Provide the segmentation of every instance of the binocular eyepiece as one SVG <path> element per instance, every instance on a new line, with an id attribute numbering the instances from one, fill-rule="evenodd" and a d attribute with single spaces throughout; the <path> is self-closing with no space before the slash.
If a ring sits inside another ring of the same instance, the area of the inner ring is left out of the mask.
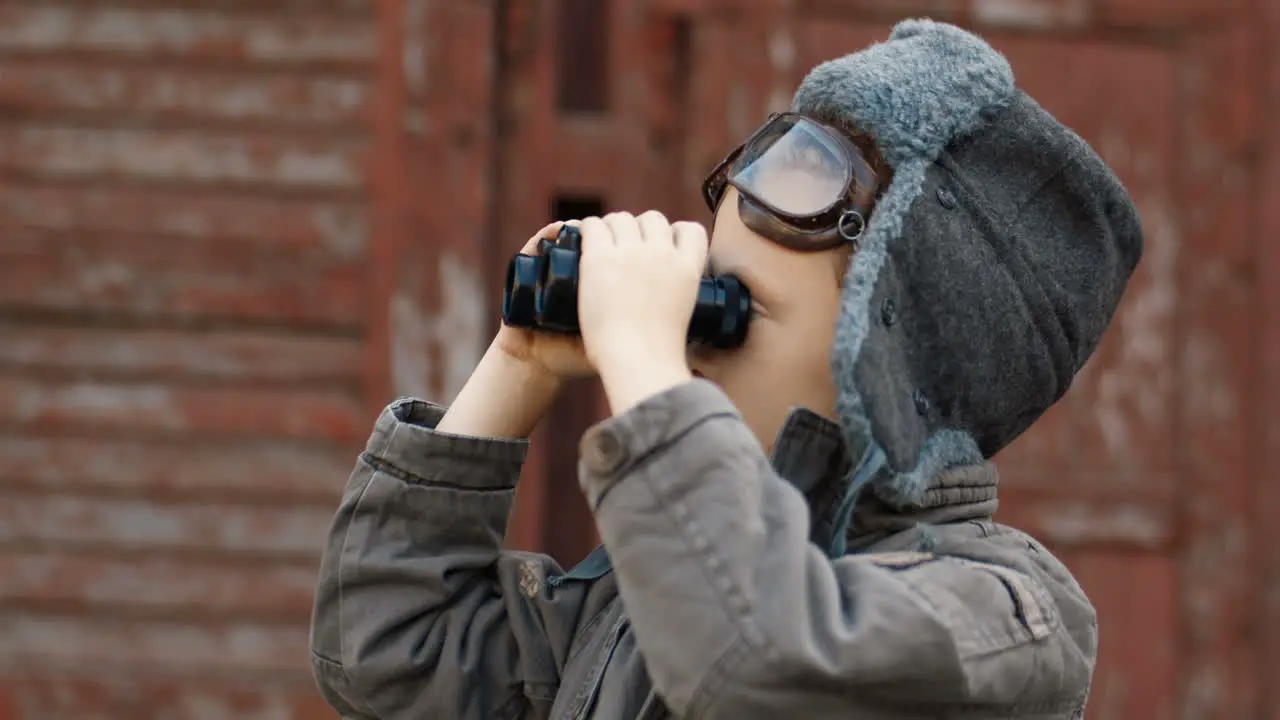
<path id="1" fill-rule="evenodd" d="M 502 309 L 503 322 L 508 326 L 574 335 L 578 334 L 578 272 L 582 235 L 577 227 L 563 226 L 555 241 L 545 239 L 539 242 L 537 255 L 516 254 L 511 260 L 506 276 Z M 689 342 L 725 349 L 740 347 L 745 340 L 751 313 L 751 297 L 748 289 L 735 275 L 702 278 L 698 290 L 697 299 L 688 330 Z M 619 288 L 618 292 L 645 292 L 644 288 Z"/>

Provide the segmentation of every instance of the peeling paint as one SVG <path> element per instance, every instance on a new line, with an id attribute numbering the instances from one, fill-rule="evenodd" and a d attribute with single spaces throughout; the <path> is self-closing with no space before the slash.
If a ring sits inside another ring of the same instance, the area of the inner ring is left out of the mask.
<path id="1" fill-rule="evenodd" d="M 369 229 L 368 220 L 363 212 L 335 206 L 318 206 L 310 212 L 312 224 L 325 246 L 339 258 L 348 259 L 355 259 L 363 256 L 368 246 L 369 238 Z"/>
<path id="2" fill-rule="evenodd" d="M 1043 528 L 1047 540 L 1067 546 L 1077 546 L 1093 542 L 1122 542 L 1128 545 L 1153 549 L 1164 549 L 1173 537 L 1172 518 L 1159 508 L 1133 503 L 1123 503 L 1096 508 L 1074 503 L 1064 502 L 1054 506 L 1051 513 L 1040 519 L 1039 525 Z"/>
<path id="3" fill-rule="evenodd" d="M 391 299 L 392 357 L 392 385 L 397 395 L 410 395 L 429 398 L 446 404 L 454 397 L 473 371 L 484 352 L 486 324 L 484 320 L 487 306 L 483 284 L 476 270 L 454 253 L 445 250 L 440 259 L 441 310 L 434 316 L 423 308 L 420 302 L 401 291 Z M 440 374 L 443 387 L 433 387 L 433 357 L 438 357 L 443 364 Z"/>
<path id="4" fill-rule="evenodd" d="M 788 73 L 793 69 L 797 58 L 797 52 L 794 38 L 790 29 L 779 29 L 772 34 L 768 42 L 769 59 L 776 73 Z"/>
<path id="5" fill-rule="evenodd" d="M 446 251 L 441 259 L 441 282 L 443 290 L 443 306 L 437 322 L 437 340 L 443 347 L 442 358 L 445 365 L 443 375 L 443 399 L 447 402 L 452 400 L 478 364 L 486 345 L 486 324 L 484 320 L 487 306 L 484 284 L 475 269 L 455 254 Z"/>
<path id="6" fill-rule="evenodd" d="M 748 89 L 742 81 L 736 81 L 729 87 L 726 112 L 730 137 L 745 137 L 754 129 L 752 125 L 753 121 L 748 101 Z"/>
<path id="7" fill-rule="evenodd" d="M 141 53 L 176 52 L 238 54 L 249 60 L 306 62 L 327 61 L 373 62 L 377 54 L 377 33 L 372 22 L 303 17 L 286 20 L 257 17 L 238 18 L 233 14 L 193 10 L 174 10 L 48 7 L 35 6 L 6 11 L 6 22 L 0 25 L 0 49 L 41 50 L 103 50 Z"/>
<path id="8" fill-rule="evenodd" d="M 54 663 L 79 663 L 91 667 L 155 667 L 162 664 L 168 671 L 197 673 L 220 669 L 232 669 L 245 672 L 288 672 L 298 670 L 297 657 L 305 657 L 308 650 L 308 630 L 304 627 L 274 627 L 268 624 L 245 622 L 226 622 L 204 625 L 175 621 L 105 620 L 88 617 L 9 616 L 5 632 L 0 634 L 0 657 L 19 658 Z"/>
<path id="9" fill-rule="evenodd" d="M 1209 642 L 1221 626 L 1214 620 L 1220 616 L 1222 602 L 1226 599 L 1241 596 L 1243 587 L 1250 579 L 1238 576 L 1248 549 L 1246 531 L 1234 523 L 1217 523 L 1195 533 L 1183 553 L 1185 578 L 1183 603 L 1188 617 L 1188 627 L 1192 643 L 1199 645 Z M 1196 508 L 1192 512 L 1202 512 L 1207 515 L 1221 513 L 1220 509 L 1210 507 L 1206 509 Z M 1205 505 L 1217 505 L 1218 498 L 1206 497 L 1199 501 Z M 1204 520 L 1199 525 L 1207 525 Z"/>
<path id="10" fill-rule="evenodd" d="M 1212 663 L 1201 663 L 1190 668 L 1186 674 L 1188 679 L 1183 695 L 1184 703 L 1181 709 L 1181 717 L 1185 720 L 1198 720 L 1216 717 L 1215 710 L 1224 706 L 1224 698 L 1226 691 L 1226 684 L 1219 666 Z"/>
<path id="11" fill-rule="evenodd" d="M 766 101 L 765 116 L 771 113 L 784 112 L 790 108 L 794 92 L 794 80 L 791 74 L 797 59 L 797 51 L 793 33 L 790 27 L 780 27 L 771 34 L 768 41 L 768 55 L 773 73 L 773 82 Z"/>
<path id="12" fill-rule="evenodd" d="M 87 421 L 97 417 L 129 416 L 143 413 L 167 427 L 176 429 L 183 425 L 183 416 L 174 403 L 171 393 L 160 386 L 127 387 L 83 383 L 69 386 L 50 388 L 37 385 L 26 386 L 19 390 L 16 404 L 15 417 L 18 422 L 31 422 L 48 413 L 63 415 L 80 416 Z"/>
<path id="13" fill-rule="evenodd" d="M 430 354 L 434 331 L 429 313 L 423 309 L 418 301 L 403 291 L 399 291 L 390 298 L 389 312 L 391 339 L 391 379 L 393 393 L 397 396 L 431 397 L 431 361 Z"/>
<path id="14" fill-rule="evenodd" d="M 1108 452 L 1114 459 L 1131 456 L 1135 433 L 1130 424 L 1136 420 L 1149 427 L 1165 422 L 1175 376 L 1176 360 L 1171 343 L 1172 324 L 1177 304 L 1177 269 L 1180 241 L 1176 218 L 1161 200 L 1140 202 L 1146 240 L 1144 257 L 1139 267 L 1141 281 L 1132 283 L 1115 319 L 1113 332 L 1117 333 L 1118 351 L 1114 359 L 1089 363 L 1083 376 L 1097 372 L 1096 390 L 1091 411 Z"/>
<path id="15" fill-rule="evenodd" d="M 419 97 L 426 91 L 429 73 L 427 66 L 428 38 L 428 16 L 431 5 L 430 0 L 406 0 L 404 8 L 405 15 L 402 45 L 402 59 L 406 90 L 411 97 Z"/>
<path id="16" fill-rule="evenodd" d="M 214 136 L 194 131 L 158 131 L 57 128 L 30 126 L 9 135 L 0 135 L 0 163 L 48 177 L 81 177 L 99 175 L 123 174 L 157 179 L 238 182 L 357 189 L 364 187 L 365 175 L 357 148 L 334 143 L 310 147 L 297 140 L 271 138 L 258 142 L 239 136 Z"/>
<path id="17" fill-rule="evenodd" d="M 974 0 L 972 7 L 974 17 L 981 24 L 1012 27 L 1045 29 L 1059 27 L 1079 27 L 1087 24 L 1090 19 L 1090 8 L 1088 0 Z"/>

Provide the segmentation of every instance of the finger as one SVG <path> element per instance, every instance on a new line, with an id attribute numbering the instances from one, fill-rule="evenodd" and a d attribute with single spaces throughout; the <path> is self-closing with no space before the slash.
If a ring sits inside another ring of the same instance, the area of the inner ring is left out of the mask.
<path id="1" fill-rule="evenodd" d="M 640 243 L 644 240 L 640 227 L 635 217 L 625 212 L 615 212 L 605 216 L 604 221 L 612 231 L 615 243 L 619 245 L 627 245 Z"/>
<path id="2" fill-rule="evenodd" d="M 636 219 L 642 236 L 645 242 L 663 242 L 669 245 L 674 242 L 673 229 L 671 224 L 662 213 L 652 210 L 644 213 Z"/>
<path id="3" fill-rule="evenodd" d="M 555 240 L 563 226 L 580 226 L 581 222 L 577 220 L 553 222 L 545 226 L 536 233 L 525 244 L 519 252 L 523 254 L 536 254 L 538 249 L 539 243 L 544 240 Z"/>
<path id="4" fill-rule="evenodd" d="M 520 251 L 523 254 L 531 254 L 536 252 L 538 245 L 541 240 L 555 237 L 562 225 L 562 222 L 554 222 L 545 226 L 532 236 L 525 244 Z"/>
<path id="5" fill-rule="evenodd" d="M 682 221 L 672 224 L 672 231 L 675 244 L 680 255 L 688 258 L 689 262 L 701 271 L 706 265 L 709 249 L 709 240 L 705 227 L 699 223 Z"/>
<path id="6" fill-rule="evenodd" d="M 582 235 L 582 246 L 581 250 L 584 256 L 590 253 L 593 248 L 602 245 L 613 245 L 616 241 L 613 231 L 600 217 L 587 217 L 581 221 L 580 228 Z"/>

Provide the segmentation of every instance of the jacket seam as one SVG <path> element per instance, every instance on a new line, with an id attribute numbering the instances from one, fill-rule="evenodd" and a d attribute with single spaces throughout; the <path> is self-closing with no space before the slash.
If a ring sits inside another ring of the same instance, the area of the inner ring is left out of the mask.
<path id="1" fill-rule="evenodd" d="M 476 486 L 429 479 L 400 467 L 383 458 L 379 457 L 372 453 L 366 452 L 361 454 L 361 460 L 377 473 L 382 473 L 402 481 L 425 487 L 466 492 L 490 493 L 495 492 L 510 492 L 515 489 L 515 485 Z"/>
<path id="2" fill-rule="evenodd" d="M 343 539 L 337 560 L 338 648 L 340 657 L 345 658 L 345 593 L 346 558 L 355 518 L 365 495 L 373 484 L 377 474 L 382 471 L 370 463 L 371 472 L 368 479 L 351 505 L 351 517 L 343 534 Z M 352 699 L 369 708 L 374 709 L 365 696 L 362 685 L 354 676 L 343 660 L 339 665 L 348 684 Z M 392 444 L 399 426 L 392 428 L 378 452 L 383 452 Z"/>
<path id="3" fill-rule="evenodd" d="M 691 697 L 688 710 L 689 717 L 696 718 L 703 716 L 707 711 L 721 696 L 720 692 L 734 674 L 737 668 L 743 660 L 750 657 L 750 651 L 756 648 L 743 635 L 739 635 L 721 654 L 708 670 L 705 677 Z"/>
<path id="4" fill-rule="evenodd" d="M 607 495 L 630 476 L 652 465 L 660 465 L 667 455 L 666 451 L 705 424 L 714 420 L 726 418 L 733 419 L 740 419 L 739 415 L 729 411 L 716 410 L 701 415 L 684 425 L 670 432 L 670 437 L 651 443 L 647 449 L 631 457 L 609 473 L 600 473 L 595 484 L 600 486 L 591 510 L 595 513 L 602 507 Z M 655 492 L 655 496 L 665 509 L 665 500 L 660 493 Z M 629 432 L 629 437 L 637 437 Z"/>
<path id="5" fill-rule="evenodd" d="M 767 642 L 747 608 L 749 604 L 745 594 L 732 577 L 717 570 L 728 565 L 720 555 L 712 549 L 716 547 L 700 532 L 683 503 L 671 504 L 667 498 L 669 482 L 656 479 L 654 473 L 642 478 L 662 509 L 663 514 L 683 540 L 685 544 L 699 560 L 697 564 L 736 636 L 726 649 L 708 669 L 690 698 L 689 710 L 696 717 L 695 709 L 711 705 L 715 695 L 723 686 L 735 667 L 748 650 L 759 650 L 767 659 L 771 655 L 767 647 Z M 689 431 L 713 419 L 738 417 L 728 413 L 714 413 L 691 425 Z M 666 456 L 662 455 L 652 464 L 660 466 L 665 462 Z M 740 604 L 745 610 L 735 611 L 731 604 Z M 656 473 L 657 477 L 666 477 L 666 473 Z M 722 585 L 727 589 L 723 592 L 717 588 Z"/>
<path id="6" fill-rule="evenodd" d="M 345 646 L 346 636 L 344 619 L 345 615 L 345 601 L 344 597 L 345 583 L 345 559 L 348 543 L 351 537 L 353 523 L 349 522 L 343 534 L 343 539 L 338 559 L 337 578 L 338 648 L 340 658 L 345 657 Z M 343 660 L 338 663 L 349 686 L 349 691 L 353 696 L 354 700 L 367 707 L 371 707 L 365 697 L 360 683 L 353 676 Z M 352 504 L 352 514 L 353 518 L 360 504 L 377 474 L 375 469 Z"/>

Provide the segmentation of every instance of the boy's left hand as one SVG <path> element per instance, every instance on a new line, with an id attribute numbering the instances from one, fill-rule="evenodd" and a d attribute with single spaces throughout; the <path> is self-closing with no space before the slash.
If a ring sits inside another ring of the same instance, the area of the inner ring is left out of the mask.
<path id="1" fill-rule="evenodd" d="M 613 213 L 602 218 L 588 218 L 581 221 L 582 247 L 579 275 L 579 325 L 587 356 L 603 379 L 615 412 L 621 411 L 619 404 L 628 405 L 691 377 L 686 360 L 687 334 L 708 252 L 707 232 L 700 224 L 688 222 L 669 223 L 663 215 L 653 210 L 637 217 L 627 213 Z M 619 387 L 619 379 L 639 375 L 626 381 L 627 387 Z"/>

